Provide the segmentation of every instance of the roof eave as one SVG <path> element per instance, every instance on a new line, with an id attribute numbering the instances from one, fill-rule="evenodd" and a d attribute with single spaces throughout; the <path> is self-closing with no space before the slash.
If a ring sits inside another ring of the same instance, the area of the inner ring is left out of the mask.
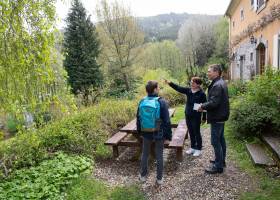
<path id="1" fill-rule="evenodd" d="M 227 9 L 225 13 L 225 17 L 226 16 L 230 18 L 232 15 L 233 10 L 235 9 L 240 2 L 242 0 L 231 0 Z"/>

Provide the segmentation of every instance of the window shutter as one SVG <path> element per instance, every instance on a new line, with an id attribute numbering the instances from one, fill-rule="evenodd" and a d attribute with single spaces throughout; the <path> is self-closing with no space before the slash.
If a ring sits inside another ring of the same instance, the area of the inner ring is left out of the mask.
<path id="1" fill-rule="evenodd" d="M 274 34 L 273 41 L 273 67 L 278 68 L 278 63 L 279 65 L 278 61 L 279 57 L 278 59 L 279 55 L 279 46 L 278 46 L 279 44 L 278 39 L 279 41 L 279 36 L 277 33 L 275 36 Z"/>
<path id="2" fill-rule="evenodd" d="M 258 7 L 258 0 L 254 0 L 254 11 L 257 11 Z"/>

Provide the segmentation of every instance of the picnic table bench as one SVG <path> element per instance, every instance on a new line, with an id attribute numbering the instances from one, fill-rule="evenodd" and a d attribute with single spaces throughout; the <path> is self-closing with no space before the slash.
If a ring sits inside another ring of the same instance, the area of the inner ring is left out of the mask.
<path id="1" fill-rule="evenodd" d="M 122 127 L 121 129 L 105 142 L 105 145 L 109 145 L 112 146 L 113 150 L 113 155 L 115 158 L 119 156 L 118 146 L 137 147 L 141 147 L 142 144 L 141 139 L 137 133 L 136 120 L 136 119 L 131 120 L 126 126 Z M 185 119 L 183 119 L 177 124 L 172 124 L 173 131 L 172 135 L 172 139 L 169 143 L 165 142 L 164 146 L 165 148 L 176 149 L 176 158 L 178 161 L 182 161 L 183 156 L 183 152 L 184 142 L 187 137 L 187 127 L 185 121 Z M 174 115 L 175 109 L 169 109 L 169 116 L 171 117 Z"/>

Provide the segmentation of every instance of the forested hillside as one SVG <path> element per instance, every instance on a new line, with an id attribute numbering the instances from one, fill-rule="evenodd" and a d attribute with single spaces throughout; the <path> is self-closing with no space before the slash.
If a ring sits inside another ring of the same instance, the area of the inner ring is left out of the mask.
<path id="1" fill-rule="evenodd" d="M 180 14 L 175 13 L 172 13 L 168 14 L 163 14 L 155 16 L 147 17 L 140 17 L 138 18 L 140 26 L 141 26 L 145 34 L 145 41 L 153 41 L 172 40 L 176 40 L 178 35 L 178 32 L 180 28 L 185 22 L 187 20 L 195 17 L 196 18 L 202 18 L 206 16 L 209 20 L 210 22 L 212 18 L 222 17 L 220 16 L 215 16 L 201 15 L 184 13 Z"/>

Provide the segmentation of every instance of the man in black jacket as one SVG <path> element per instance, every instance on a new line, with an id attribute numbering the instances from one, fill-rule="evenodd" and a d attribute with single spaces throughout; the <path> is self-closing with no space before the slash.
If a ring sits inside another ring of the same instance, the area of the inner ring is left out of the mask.
<path id="1" fill-rule="evenodd" d="M 215 160 L 209 162 L 213 163 L 213 166 L 205 170 L 205 172 L 211 174 L 222 173 L 225 166 L 226 149 L 226 145 L 224 135 L 224 127 L 225 121 L 227 121 L 229 117 L 229 105 L 228 90 L 227 85 L 221 77 L 221 72 L 222 74 L 221 67 L 217 64 L 213 65 L 210 65 L 207 73 L 208 77 L 212 81 L 208 89 L 208 97 L 207 102 L 202 104 L 198 111 L 207 110 L 207 122 L 210 123 L 211 129 L 211 143 L 214 149 L 215 155 Z"/>

